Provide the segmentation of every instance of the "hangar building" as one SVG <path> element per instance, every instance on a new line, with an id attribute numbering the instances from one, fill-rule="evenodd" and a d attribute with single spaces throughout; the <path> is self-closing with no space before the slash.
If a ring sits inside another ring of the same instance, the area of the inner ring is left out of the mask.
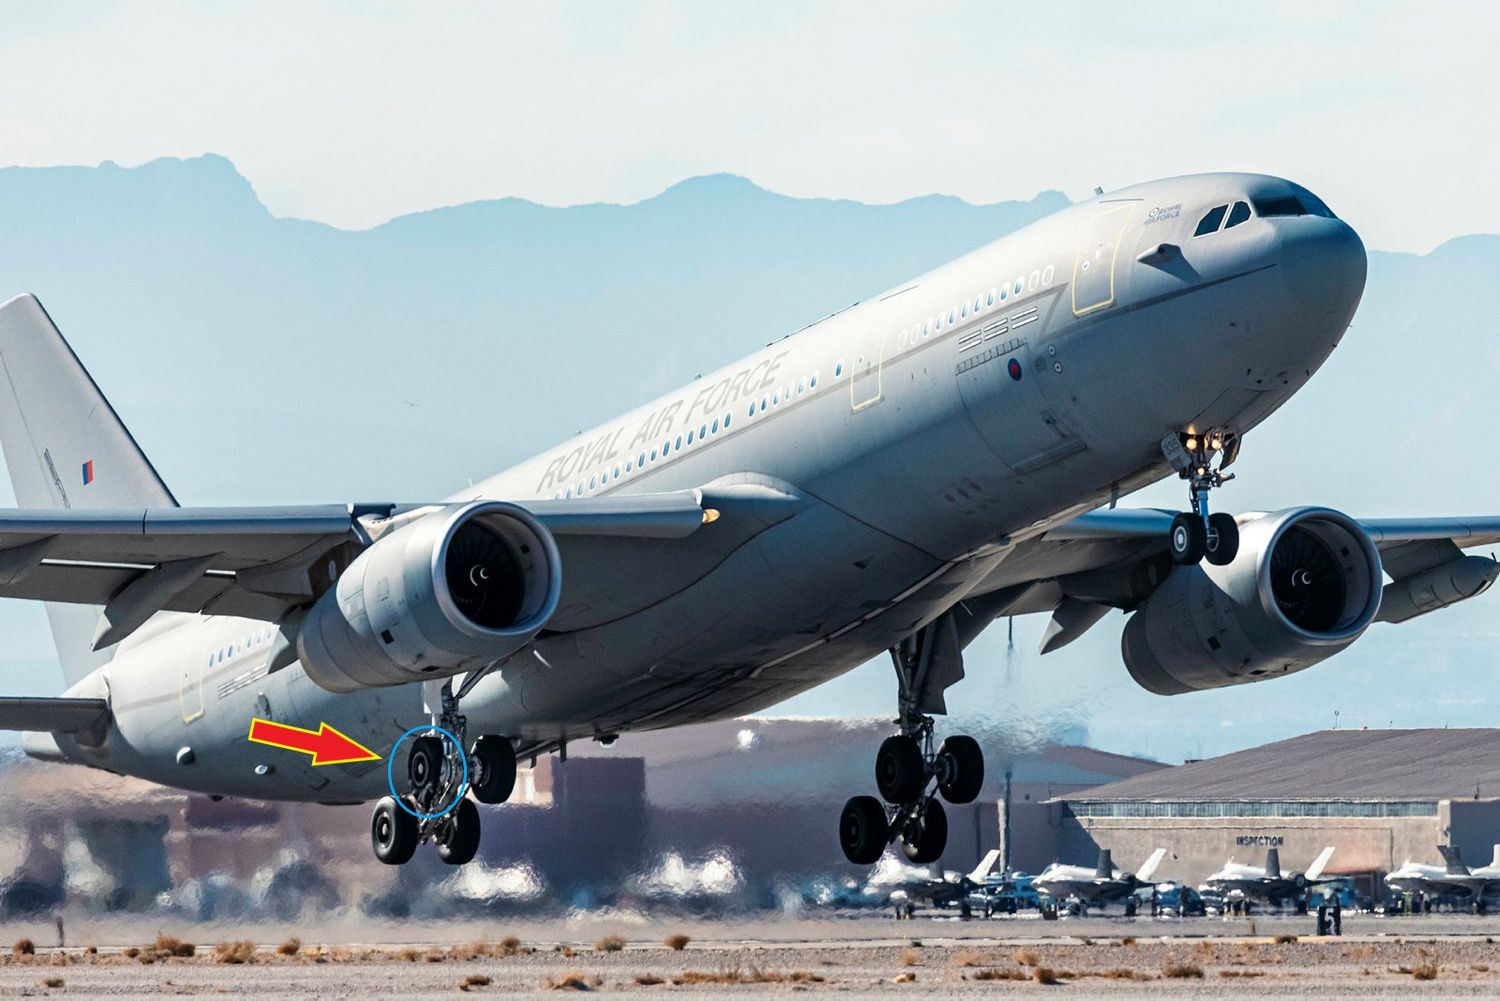
<path id="1" fill-rule="evenodd" d="M 1150 771 L 1087 790 L 1066 793 L 1041 804 L 1014 804 L 1010 807 L 1015 866 L 1033 871 L 1057 859 L 1080 862 L 1095 859 L 1099 848 L 1110 848 L 1118 866 L 1132 869 L 1159 846 L 1169 850 L 1157 877 L 1199 884 L 1231 856 L 1242 862 L 1261 863 L 1267 847 L 1278 847 L 1283 870 L 1305 870 L 1325 845 L 1337 848 L 1327 873 L 1354 876 L 1362 891 L 1381 897 L 1383 875 L 1409 859 L 1439 863 L 1436 845 L 1454 843 L 1471 866 L 1488 864 L 1500 835 L 1500 729 L 1391 729 L 1321 731 L 1223 756 Z"/>

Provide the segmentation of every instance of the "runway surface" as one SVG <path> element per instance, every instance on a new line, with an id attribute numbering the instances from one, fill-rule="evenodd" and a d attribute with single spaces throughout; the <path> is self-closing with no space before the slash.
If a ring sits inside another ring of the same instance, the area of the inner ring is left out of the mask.
<path id="1" fill-rule="evenodd" d="M 1500 995 L 1500 920 L 1435 916 L 1405 920 L 1349 915 L 1342 938 L 1313 938 L 1311 919 L 1092 920 L 1067 922 L 855 919 L 764 921 L 682 921 L 623 915 L 491 926 L 444 925 L 412 943 L 413 925 L 364 925 L 365 941 L 343 937 L 341 928 L 162 926 L 178 942 L 158 938 L 152 921 L 75 922 L 66 949 L 55 948 L 56 927 L 3 925 L 12 942 L 29 933 L 35 953 L 7 949 L 0 957 L 0 994 L 91 996 L 161 995 L 266 998 L 313 995 L 346 998 L 476 995 L 517 998 L 567 989 L 649 996 L 720 994 L 753 997 L 813 992 L 857 997 L 919 993 L 942 997 L 1059 989 L 1071 994 L 1228 996 L 1258 993 L 1317 995 Z M 678 950 L 666 943 L 673 934 L 690 939 Z M 295 934 L 301 939 L 295 951 L 281 944 Z"/>

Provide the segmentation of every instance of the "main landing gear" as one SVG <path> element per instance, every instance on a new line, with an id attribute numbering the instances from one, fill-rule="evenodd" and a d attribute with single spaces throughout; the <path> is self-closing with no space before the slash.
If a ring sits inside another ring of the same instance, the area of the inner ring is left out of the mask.
<path id="1" fill-rule="evenodd" d="M 375 856 L 383 863 L 397 865 L 408 863 L 420 844 L 432 839 L 442 862 L 452 865 L 463 865 L 475 858 L 480 842 L 480 818 L 476 805 L 465 793 L 486 804 L 505 803 L 513 790 L 516 777 L 516 758 L 513 744 L 506 736 L 481 735 L 461 758 L 467 720 L 458 711 L 458 697 L 453 694 L 451 683 L 443 683 L 440 696 L 441 706 L 432 730 L 411 738 L 406 766 L 407 790 L 399 802 L 390 795 L 377 802 L 372 819 L 371 838 Z"/>
<path id="2" fill-rule="evenodd" d="M 1169 551 L 1173 562 L 1179 565 L 1195 565 L 1206 559 L 1213 565 L 1229 565 L 1237 555 L 1239 543 L 1238 525 L 1231 514 L 1209 512 L 1209 491 L 1235 478 L 1222 472 L 1239 454 L 1239 438 L 1228 429 L 1214 428 L 1202 433 L 1182 432 L 1168 435 L 1161 443 L 1163 453 L 1189 486 L 1190 511 L 1179 513 L 1172 521 L 1169 537 Z"/>
<path id="3" fill-rule="evenodd" d="M 900 683 L 900 732 L 884 740 L 875 759 L 875 778 L 880 797 L 856 796 L 846 802 L 839 824 L 840 845 L 849 861 L 863 866 L 875 863 L 891 842 L 898 842 L 906 858 L 917 865 L 937 861 L 947 844 L 948 824 L 942 801 L 957 804 L 971 803 L 980 793 L 984 777 L 983 753 L 974 738 L 961 735 L 949 736 L 934 749 L 934 720 L 923 709 L 944 712 L 941 690 L 962 676 L 961 658 L 950 620 L 944 617 L 890 651 Z"/>

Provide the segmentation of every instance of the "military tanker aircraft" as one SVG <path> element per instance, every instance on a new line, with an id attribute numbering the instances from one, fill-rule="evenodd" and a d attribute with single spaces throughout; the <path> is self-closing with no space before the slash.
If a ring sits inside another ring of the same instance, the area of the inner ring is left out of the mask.
<path id="1" fill-rule="evenodd" d="M 1306 188 L 1273 176 L 1224 172 L 1166 179 L 1097 195 L 851 307 L 451 496 L 400 503 L 218 508 L 180 505 L 35 298 L 24 294 L 0 307 L 0 436 L 19 508 L 0 512 L 0 596 L 45 601 L 68 688 L 59 699 L 5 699 L 0 718 L 34 758 L 87 765 L 211 795 L 342 803 L 375 801 L 370 838 L 380 861 L 402 864 L 429 841 L 446 863 L 466 863 L 479 847 L 480 804 L 507 799 L 519 760 L 566 751 L 567 743 L 758 712 L 888 651 L 899 683 L 895 730 L 876 753 L 876 796 L 853 795 L 838 821 L 848 859 L 868 865 L 893 845 L 922 865 L 938 859 L 947 838 L 943 804 L 971 801 L 982 787 L 983 753 L 972 737 L 936 732 L 947 689 L 963 676 L 963 649 L 998 616 L 1049 613 L 1046 652 L 1070 643 L 1114 608 L 1130 612 L 1121 647 L 1125 669 L 1150 692 L 1170 694 L 1269 680 L 1311 667 L 1351 645 L 1377 620 L 1401 622 L 1476 595 L 1496 579 L 1497 563 L 1461 550 L 1500 539 L 1500 517 L 1360 519 L 1317 505 L 1235 515 L 1209 506 L 1250 433 L 1304 386 L 1344 337 L 1365 288 L 1366 254 L 1358 234 Z M 1118 499 L 1172 475 L 1185 485 L 1183 511 L 1123 509 Z"/>

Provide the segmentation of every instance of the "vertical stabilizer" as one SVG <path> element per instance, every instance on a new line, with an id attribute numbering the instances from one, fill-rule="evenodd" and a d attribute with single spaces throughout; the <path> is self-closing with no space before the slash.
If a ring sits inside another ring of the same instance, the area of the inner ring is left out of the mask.
<path id="1" fill-rule="evenodd" d="M 1438 845 L 1437 849 L 1445 864 L 1445 874 L 1452 876 L 1467 876 L 1471 874 L 1469 868 L 1462 862 L 1459 849 L 1452 845 Z"/>
<path id="2" fill-rule="evenodd" d="M 998 864 L 1001 853 L 999 849 L 992 849 L 986 854 L 973 871 L 969 873 L 968 878 L 974 883 L 983 883 L 992 873 Z"/>
<path id="3" fill-rule="evenodd" d="M 1147 883 L 1151 881 L 1165 856 L 1166 848 L 1156 848 L 1134 876 L 1139 883 Z"/>
<path id="4" fill-rule="evenodd" d="M 28 293 L 0 305 L 0 441 L 18 505 L 23 508 L 57 508 L 176 507 L 174 498 L 38 301 Z M 92 606 L 48 603 L 46 607 L 64 675 L 70 686 L 110 659 L 112 648 L 95 652 L 90 648 L 100 609 Z"/>
<path id="5" fill-rule="evenodd" d="M 1328 864 L 1335 850 L 1335 846 L 1327 846 L 1319 854 L 1305 874 L 1306 880 L 1313 881 L 1321 879 Z"/>
<path id="6" fill-rule="evenodd" d="M 1110 849 L 1101 849 L 1098 858 L 1096 866 L 1096 878 L 1108 879 L 1113 877 L 1114 869 Z"/>
<path id="7" fill-rule="evenodd" d="M 1272 847 L 1267 850 L 1264 871 L 1265 877 L 1269 879 L 1276 879 L 1281 877 L 1281 870 L 1279 862 L 1279 848 Z"/>

